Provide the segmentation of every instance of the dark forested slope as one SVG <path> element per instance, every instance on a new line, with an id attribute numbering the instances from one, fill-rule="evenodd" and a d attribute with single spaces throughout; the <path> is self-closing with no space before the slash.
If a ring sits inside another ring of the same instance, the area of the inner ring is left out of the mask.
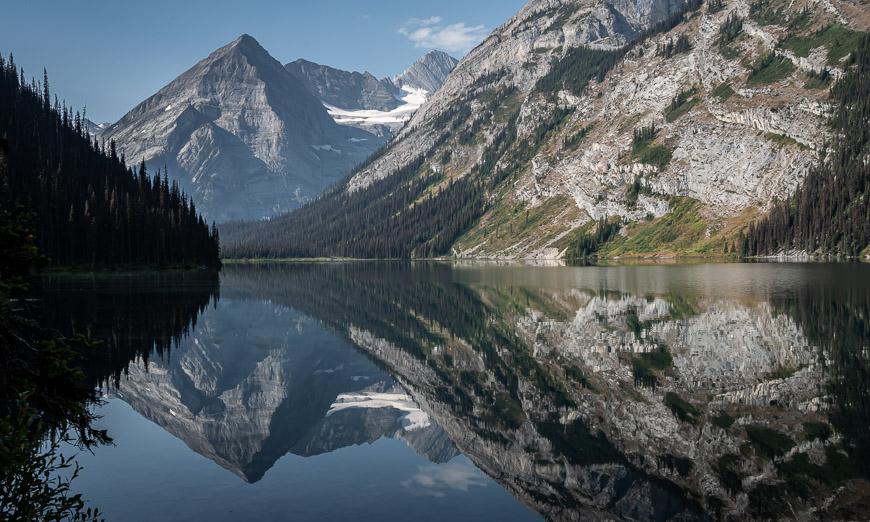
<path id="1" fill-rule="evenodd" d="M 102 266 L 111 267 L 123 264 L 132 264 L 217 266 L 219 253 L 217 232 L 206 224 L 194 206 L 175 184 L 170 185 L 165 173 L 150 177 L 142 166 L 136 173 L 117 155 L 113 142 L 107 146 L 91 140 L 82 115 L 60 105 L 56 97 L 52 101 L 47 74 L 39 85 L 34 79 L 28 84 L 11 55 L 8 60 L 0 58 L 0 159 L 0 208 L 19 209 L 19 215 L 31 223 L 39 250 L 54 265 Z"/>
<path id="2" fill-rule="evenodd" d="M 853 65 L 848 74 L 833 87 L 832 96 L 836 103 L 832 122 L 836 141 L 828 154 L 807 176 L 798 190 L 788 199 L 776 205 L 765 218 L 751 227 L 744 243 L 744 253 L 751 255 L 767 255 L 790 251 L 858 256 L 870 246 L 870 132 L 870 35 L 863 35 L 859 49 L 850 57 Z"/>

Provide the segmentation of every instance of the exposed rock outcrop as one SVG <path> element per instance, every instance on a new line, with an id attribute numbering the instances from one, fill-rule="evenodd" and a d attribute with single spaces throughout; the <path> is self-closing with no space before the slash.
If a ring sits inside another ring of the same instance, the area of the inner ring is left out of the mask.
<path id="1" fill-rule="evenodd" d="M 323 189 L 341 178 L 384 142 L 381 138 L 361 130 L 335 124 L 319 101 L 251 36 L 243 35 L 210 55 L 133 109 L 116 123 L 103 130 L 101 137 L 116 142 L 128 163 L 135 164 L 143 160 L 153 169 L 168 166 L 169 175 L 178 182 L 210 220 L 259 219 L 293 208 L 319 194 Z"/>

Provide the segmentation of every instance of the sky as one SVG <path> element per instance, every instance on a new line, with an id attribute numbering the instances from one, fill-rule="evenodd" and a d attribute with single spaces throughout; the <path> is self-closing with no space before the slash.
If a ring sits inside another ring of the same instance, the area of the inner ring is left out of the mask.
<path id="1" fill-rule="evenodd" d="M 0 48 L 5 57 L 11 51 L 28 77 L 42 78 L 42 67 L 48 68 L 51 90 L 77 108 L 86 107 L 88 118 L 97 122 L 112 122 L 220 46 L 227 44 L 243 33 L 251 34 L 282 64 L 301 58 L 347 70 L 366 70 L 379 77 L 395 76 L 430 49 L 442 49 L 459 58 L 518 11 L 527 0 L 147 0 L 20 0 L 4 3 Z"/>

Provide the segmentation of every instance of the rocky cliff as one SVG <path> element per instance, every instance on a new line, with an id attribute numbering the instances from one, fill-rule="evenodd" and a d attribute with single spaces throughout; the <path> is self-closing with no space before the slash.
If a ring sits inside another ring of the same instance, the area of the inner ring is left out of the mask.
<path id="1" fill-rule="evenodd" d="M 531 150 L 528 159 L 517 163 L 503 157 L 500 167 L 512 170 L 507 181 L 492 192 L 492 208 L 455 246 L 457 256 L 510 257 L 557 257 L 564 254 L 572 233 L 591 220 L 616 217 L 638 225 L 623 232 L 629 237 L 677 210 L 684 197 L 698 204 L 690 216 L 676 216 L 698 231 L 673 231 L 701 249 L 714 243 L 719 247 L 750 214 L 766 209 L 773 200 L 787 196 L 804 176 L 826 141 L 827 84 L 813 80 L 822 72 L 836 78 L 849 49 L 833 48 L 830 39 L 816 36 L 821 31 L 835 32 L 854 43 L 854 32 L 867 30 L 867 17 L 854 16 L 854 7 L 845 2 L 833 4 L 735 1 L 712 8 L 707 3 L 672 29 L 649 37 L 636 44 L 607 75 L 579 92 L 564 88 L 544 94 L 539 82 L 561 60 L 571 59 L 571 50 L 581 45 L 612 49 L 622 47 L 641 31 L 664 19 L 680 5 L 666 2 L 533 2 L 464 59 L 436 97 L 408 124 L 408 130 L 382 158 L 354 177 L 348 188 L 354 191 L 395 170 L 422 148 L 433 145 L 439 130 L 430 123 L 465 98 L 477 114 L 486 109 L 486 95 L 501 86 L 515 87 L 518 92 L 493 112 L 516 110 L 518 142 Z M 450 178 L 471 174 L 498 133 L 499 125 L 472 118 L 466 125 L 481 127 L 473 144 L 467 146 L 450 139 L 439 148 L 452 150 L 449 162 L 431 161 L 428 166 Z M 633 131 L 655 125 L 654 148 L 662 157 L 655 159 L 633 146 Z M 612 253 L 621 254 L 644 250 L 666 252 L 682 248 L 670 240 L 653 245 L 629 245 Z M 742 30 L 731 40 L 723 32 L 729 18 L 741 20 Z M 779 65 L 760 65 L 767 53 L 774 53 Z M 684 38 L 686 49 L 666 51 Z M 473 89 L 491 74 L 490 87 Z M 537 218 L 546 225 L 528 226 L 524 222 Z M 632 184 L 640 184 L 640 194 L 632 193 Z"/>
<path id="2" fill-rule="evenodd" d="M 324 103 L 330 115 L 337 123 L 359 128 L 383 137 L 392 138 L 414 114 L 441 86 L 458 61 L 441 51 L 430 51 L 395 79 L 385 78 L 379 80 L 369 73 L 349 72 L 299 59 L 286 65 L 287 70 L 302 81 L 310 91 Z"/>
<path id="3" fill-rule="evenodd" d="M 193 198 L 198 207 L 210 220 L 257 219 L 288 210 L 317 195 L 326 187 L 342 177 L 384 142 L 368 132 L 335 124 L 318 100 L 252 37 L 244 35 L 210 55 L 133 109 L 116 123 L 103 130 L 101 137 L 115 142 L 130 164 L 144 160 L 153 168 L 168 167 L 169 173 Z"/>
<path id="4" fill-rule="evenodd" d="M 377 222 L 416 227 L 415 244 L 402 246 L 416 256 L 442 255 L 495 258 L 561 258 L 602 220 L 620 226 L 601 251 L 608 256 L 635 255 L 722 254 L 753 219 L 793 192 L 833 137 L 828 136 L 829 88 L 844 72 L 870 20 L 853 0 L 830 2 L 769 0 L 679 1 L 534 0 L 466 56 L 451 73 L 440 90 L 412 118 L 388 148 L 345 182 L 343 198 L 399 207 L 394 186 L 404 187 L 407 212 L 391 212 Z M 290 215 L 281 225 L 304 224 L 321 207 L 326 214 L 331 199 L 304 214 Z M 428 213 L 445 215 L 423 223 L 414 214 L 425 201 Z M 367 236 L 373 229 L 362 227 L 351 235 Z M 326 243 L 315 248 L 319 251 L 342 248 Z"/>
<path id="5" fill-rule="evenodd" d="M 296 77 L 325 104 L 343 109 L 389 111 L 398 107 L 401 103 L 399 97 L 401 90 L 389 79 L 378 79 L 369 73 L 350 72 L 311 62 L 304 59 L 300 59 L 285 65 L 288 71 Z"/>

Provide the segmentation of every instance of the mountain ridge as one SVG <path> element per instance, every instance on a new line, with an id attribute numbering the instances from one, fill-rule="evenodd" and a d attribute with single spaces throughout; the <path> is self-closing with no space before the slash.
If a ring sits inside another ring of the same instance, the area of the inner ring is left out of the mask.
<path id="1" fill-rule="evenodd" d="M 115 141 L 128 160 L 168 166 L 170 174 L 191 193 L 198 206 L 212 219 L 262 218 L 294 207 L 315 196 L 325 187 L 338 180 L 382 143 L 382 139 L 364 131 L 335 124 L 317 99 L 302 85 L 250 35 L 243 34 L 196 64 L 138 105 L 102 133 L 103 138 Z"/>
<path id="2" fill-rule="evenodd" d="M 258 227 L 239 227 L 250 239 L 238 242 L 236 230 L 228 229 L 228 255 L 243 257 L 258 253 L 261 243 L 288 256 L 333 255 L 372 257 L 424 257 L 437 256 L 564 259 L 590 250 L 580 245 L 591 243 L 605 255 L 733 255 L 740 233 L 774 201 L 789 196 L 806 174 L 829 138 L 824 116 L 830 108 L 823 82 L 842 76 L 868 22 L 848 9 L 803 2 L 696 2 L 550 1 L 534 0 L 467 55 L 425 106 L 418 110 L 394 141 L 318 203 Z M 601 223 L 613 225 L 618 234 L 599 234 Z M 340 209 L 360 209 L 361 215 L 344 218 Z M 284 236 L 283 246 L 260 235 Z M 266 232 L 276 226 L 286 232 Z"/>
<path id="3" fill-rule="evenodd" d="M 284 66 L 305 85 L 309 91 L 320 99 L 336 123 L 359 128 L 381 136 L 393 137 L 414 114 L 440 87 L 458 61 L 442 51 L 434 50 L 424 55 L 402 73 L 393 78 L 378 79 L 368 72 L 347 71 L 301 59 L 289 63 Z"/>

